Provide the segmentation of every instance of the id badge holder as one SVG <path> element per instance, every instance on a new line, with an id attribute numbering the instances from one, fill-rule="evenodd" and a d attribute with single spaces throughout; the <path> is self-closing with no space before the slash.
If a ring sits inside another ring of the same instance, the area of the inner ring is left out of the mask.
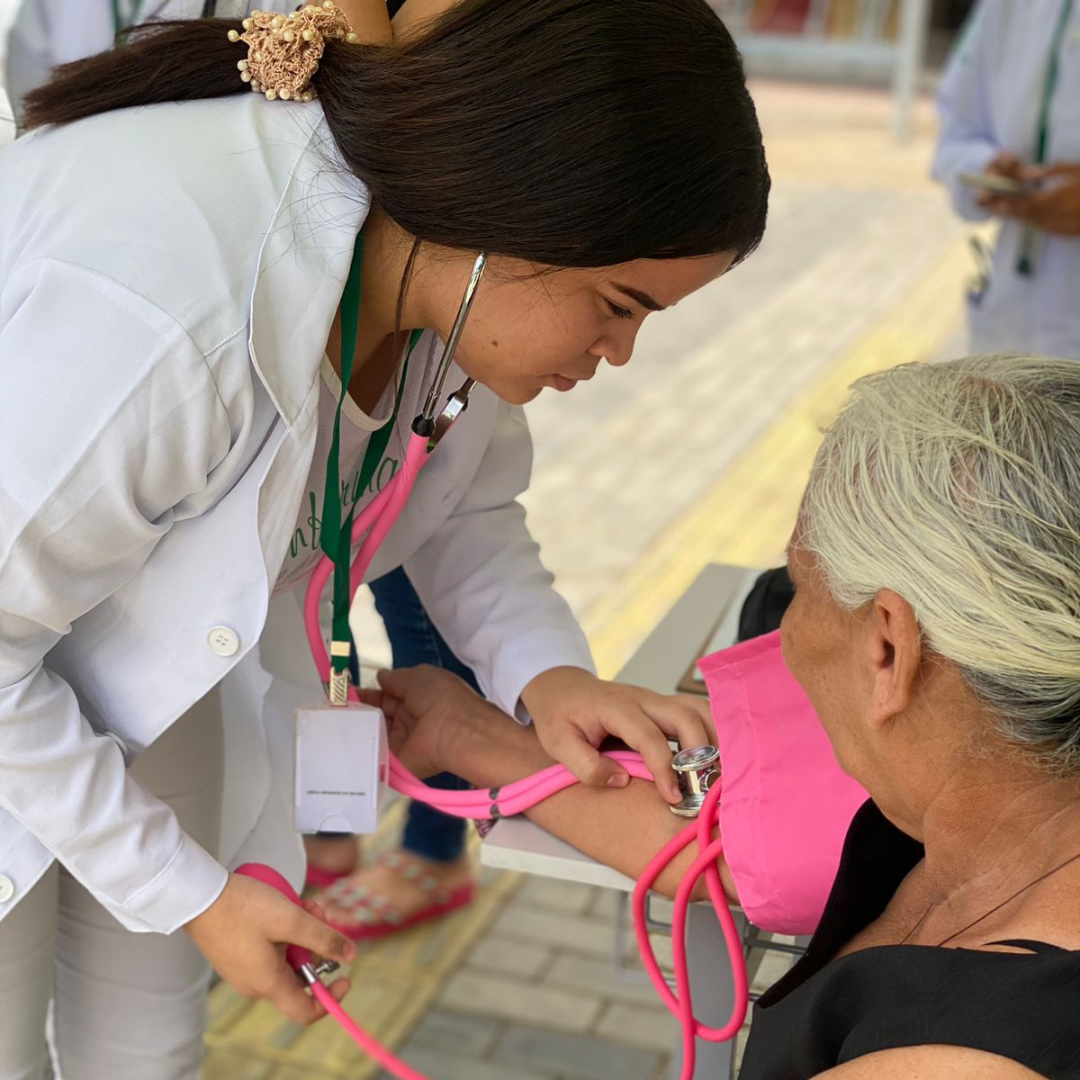
<path id="1" fill-rule="evenodd" d="M 374 706 L 352 703 L 346 706 L 321 705 L 298 709 L 296 720 L 295 773 L 295 826 L 300 833 L 330 832 L 369 834 L 377 831 L 380 789 L 388 775 L 388 743 L 383 712 Z"/>

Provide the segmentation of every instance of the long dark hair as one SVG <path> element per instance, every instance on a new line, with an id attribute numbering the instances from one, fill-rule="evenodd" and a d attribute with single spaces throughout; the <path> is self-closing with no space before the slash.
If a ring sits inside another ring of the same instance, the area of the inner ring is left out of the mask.
<path id="1" fill-rule="evenodd" d="M 704 0 L 461 0 L 423 34 L 393 46 L 369 47 L 329 42 L 314 83 L 331 132 L 347 164 L 389 216 L 418 240 L 565 267 L 602 267 L 644 258 L 699 256 L 734 250 L 741 259 L 758 245 L 764 229 L 770 183 L 757 118 L 734 41 Z M 122 48 L 59 68 L 53 81 L 26 98 L 25 127 L 66 123 L 118 108 L 249 93 L 236 68 L 247 47 L 226 39 L 234 20 L 208 19 L 147 25 L 131 32 Z"/>

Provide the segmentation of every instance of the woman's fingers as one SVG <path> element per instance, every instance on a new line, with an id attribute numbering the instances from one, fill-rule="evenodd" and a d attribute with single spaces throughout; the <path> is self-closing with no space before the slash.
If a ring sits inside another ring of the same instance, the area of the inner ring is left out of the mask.
<path id="1" fill-rule="evenodd" d="M 659 698 L 644 705 L 646 714 L 670 737 L 674 738 L 681 749 L 688 749 L 711 745 L 712 741 L 711 730 L 704 716 L 685 701 L 673 698 Z"/>
<path id="2" fill-rule="evenodd" d="M 335 1001 L 340 1003 L 351 988 L 351 981 L 347 978 L 341 978 L 336 980 L 326 988 Z M 313 995 L 311 999 L 314 1005 L 315 1020 L 321 1019 L 327 1015 L 327 1008 Z"/>
<path id="3" fill-rule="evenodd" d="M 664 799 L 670 803 L 677 803 L 681 798 L 677 779 L 671 767 L 673 755 L 666 735 L 646 713 L 642 712 L 640 721 L 636 725 L 640 731 L 634 735 L 634 741 L 624 740 L 641 754 L 658 790 Z"/>
<path id="4" fill-rule="evenodd" d="M 303 984 L 299 984 L 303 995 L 310 1004 L 310 1008 L 295 997 L 290 986 L 283 994 L 284 1009 L 292 1009 L 294 1013 L 288 1015 L 297 1022 L 308 1024 L 318 1020 L 327 1015 L 325 1007 L 313 996 L 304 992 Z M 351 987 L 351 981 L 343 976 L 327 987 L 335 1001 L 341 1002 Z M 306 913 L 321 922 L 325 922 L 325 910 L 322 905 L 313 900 L 302 900 L 302 907 Z"/>
<path id="5" fill-rule="evenodd" d="M 377 673 L 378 682 L 383 691 L 400 700 L 404 700 L 412 680 L 411 669 L 380 669 Z"/>
<path id="6" fill-rule="evenodd" d="M 302 899 L 301 904 L 305 912 L 321 922 L 327 922 L 325 910 L 322 904 L 315 900 L 311 899 Z"/>
<path id="7" fill-rule="evenodd" d="M 537 733 L 547 754 L 567 767 L 580 782 L 588 786 L 603 787 L 624 787 L 629 781 L 629 775 L 618 764 L 600 753 L 581 729 L 575 726 L 560 727 L 547 735 L 538 728 Z"/>
<path id="8" fill-rule="evenodd" d="M 1038 165 L 1024 166 L 1020 171 L 1022 178 L 1029 180 L 1042 180 L 1055 177 L 1074 177 L 1080 174 L 1080 163 L 1072 162 L 1059 162 L 1046 165 Z"/>
<path id="9" fill-rule="evenodd" d="M 1023 164 L 1018 156 L 1008 151 L 1001 151 L 987 167 L 986 171 L 994 175 L 1015 178 L 1023 168 Z"/>
<path id="10" fill-rule="evenodd" d="M 666 734 L 648 714 L 642 705 L 635 703 L 611 717 L 606 727 L 609 733 L 619 739 L 641 755 L 661 795 L 668 801 L 674 803 L 679 801 L 681 797 L 675 775 L 671 768 L 672 754 Z"/>
<path id="11" fill-rule="evenodd" d="M 300 975 L 287 963 L 283 954 L 278 952 L 271 973 L 264 973 L 264 977 L 246 992 L 251 996 L 269 1001 L 283 1015 L 296 1024 L 308 1025 L 325 1013 L 308 991 Z"/>
<path id="12" fill-rule="evenodd" d="M 693 711 L 701 720 L 709 736 L 709 744 L 715 744 L 715 727 L 712 714 L 712 710 L 708 697 L 684 693 L 677 695 L 672 699 Z"/>
<path id="13" fill-rule="evenodd" d="M 336 980 L 327 988 L 334 1000 L 340 1003 L 345 997 L 351 988 L 351 980 L 344 977 Z"/>
<path id="14" fill-rule="evenodd" d="M 271 932 L 279 943 L 296 945 L 307 949 L 317 956 L 343 963 L 348 962 L 355 958 L 356 950 L 352 942 L 342 934 L 334 930 L 320 919 L 313 916 L 295 905 L 290 905 L 291 910 L 284 913 L 271 927 Z"/>

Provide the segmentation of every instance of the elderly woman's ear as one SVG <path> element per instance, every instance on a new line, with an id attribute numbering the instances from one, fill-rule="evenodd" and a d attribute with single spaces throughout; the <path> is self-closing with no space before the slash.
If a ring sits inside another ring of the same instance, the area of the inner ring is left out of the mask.
<path id="1" fill-rule="evenodd" d="M 924 658 L 920 631 L 912 607 L 905 599 L 891 589 L 881 589 L 874 598 L 865 629 L 865 655 L 871 674 L 871 695 L 866 721 L 873 728 L 882 729 L 895 717 L 908 711 L 920 687 Z"/>

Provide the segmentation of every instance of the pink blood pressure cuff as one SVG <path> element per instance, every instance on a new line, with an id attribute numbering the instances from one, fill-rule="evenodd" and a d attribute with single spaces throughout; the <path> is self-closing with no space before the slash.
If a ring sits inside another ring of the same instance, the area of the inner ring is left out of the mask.
<path id="1" fill-rule="evenodd" d="M 701 659 L 699 666 L 708 687 L 722 770 L 720 817 L 725 856 L 736 884 L 741 906 L 750 921 L 764 930 L 795 935 L 810 934 L 816 929 L 834 880 L 847 831 L 857 809 L 869 798 L 866 790 L 840 770 L 825 732 L 807 697 L 783 662 L 778 631 Z"/>

